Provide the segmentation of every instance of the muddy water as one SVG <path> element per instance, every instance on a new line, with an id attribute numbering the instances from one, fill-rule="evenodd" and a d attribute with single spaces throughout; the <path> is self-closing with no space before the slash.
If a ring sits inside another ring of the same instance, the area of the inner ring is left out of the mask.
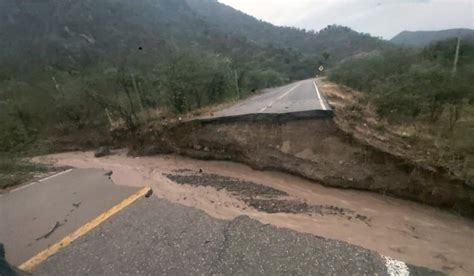
<path id="1" fill-rule="evenodd" d="M 328 188 L 300 178 L 281 173 L 256 171 L 246 166 L 228 162 L 194 160 L 172 155 L 168 156 L 144 157 L 135 158 L 127 157 L 124 151 L 118 151 L 115 155 L 98 159 L 90 152 L 81 152 L 65 153 L 39 157 L 35 159 L 61 166 L 68 165 L 81 168 L 101 168 L 114 171 L 112 178 L 116 184 L 137 186 L 150 185 L 154 190 L 156 196 L 200 209 L 217 218 L 230 219 L 240 215 L 247 215 L 262 222 L 324 237 L 341 240 L 364 247 L 409 263 L 441 270 L 453 275 L 474 275 L 474 222 L 443 211 L 415 203 L 365 192 Z M 194 187 L 175 183 L 162 174 L 191 170 L 196 172 L 201 170 L 206 173 L 236 178 L 268 186 L 288 193 L 290 197 L 312 205 L 330 205 L 352 210 L 369 218 L 369 223 L 354 219 L 350 220 L 343 216 L 277 213 L 273 214 L 262 212 L 248 206 L 238 198 L 223 190 L 218 191 L 211 187 Z"/>

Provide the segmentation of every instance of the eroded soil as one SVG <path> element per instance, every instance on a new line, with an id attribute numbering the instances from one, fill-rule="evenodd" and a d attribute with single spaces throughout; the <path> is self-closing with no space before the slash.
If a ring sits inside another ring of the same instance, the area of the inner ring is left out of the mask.
<path id="1" fill-rule="evenodd" d="M 365 222 L 369 225 L 370 218 L 364 215 L 358 214 L 352 210 L 331 205 L 319 205 L 309 204 L 299 199 L 290 197 L 286 192 L 263 185 L 248 181 L 244 181 L 240 179 L 213 174 L 203 173 L 202 171 L 194 172 L 190 170 L 179 169 L 174 171 L 181 174 L 163 174 L 169 179 L 181 185 L 190 185 L 196 187 L 212 187 L 219 191 L 223 189 L 228 192 L 234 197 L 243 201 L 250 207 L 254 208 L 259 211 L 270 213 L 306 214 L 310 216 L 317 215 L 323 216 L 327 215 L 344 217 L 348 220 L 357 219 Z M 181 173 L 186 172 L 186 174 Z"/>
<path id="2" fill-rule="evenodd" d="M 155 196 L 200 209 L 217 218 L 230 219 L 242 215 L 247 215 L 264 223 L 352 243 L 413 264 L 444 271 L 453 275 L 474 275 L 474 265 L 472 258 L 474 251 L 474 224 L 471 220 L 460 217 L 444 211 L 412 202 L 361 191 L 343 190 L 325 187 L 316 183 L 282 173 L 263 171 L 256 171 L 244 165 L 229 162 L 213 161 L 199 161 L 173 155 L 134 158 L 126 156 L 125 151 L 120 151 L 113 155 L 98 159 L 93 157 L 93 152 L 75 152 L 52 155 L 35 158 L 36 161 L 48 162 L 58 166 L 70 165 L 80 168 L 99 168 L 113 171 L 112 179 L 116 184 L 134 186 L 148 185 L 153 187 Z"/>

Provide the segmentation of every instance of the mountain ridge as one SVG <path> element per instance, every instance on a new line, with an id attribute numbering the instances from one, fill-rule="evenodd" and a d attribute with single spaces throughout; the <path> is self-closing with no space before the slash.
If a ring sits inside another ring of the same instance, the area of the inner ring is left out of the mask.
<path id="1" fill-rule="evenodd" d="M 0 59 L 17 73 L 24 71 L 41 64 L 37 70 L 42 71 L 46 67 L 55 67 L 61 70 L 70 72 L 83 70 L 99 60 L 112 60 L 117 63 L 118 56 L 123 56 L 139 47 L 143 47 L 148 55 L 158 55 L 178 48 L 186 51 L 191 48 L 199 52 L 210 52 L 229 56 L 232 60 L 247 63 L 263 55 L 280 63 L 277 67 L 284 67 L 294 60 L 300 64 L 308 64 L 310 58 L 313 67 L 320 63 L 335 63 L 349 56 L 363 52 L 368 52 L 386 46 L 386 42 L 368 35 L 358 33 L 346 27 L 332 25 L 318 32 L 309 31 L 288 27 L 278 27 L 258 19 L 213 0 L 145 0 L 141 1 L 119 0 L 105 0 L 99 1 L 83 0 L 79 2 L 68 0 L 47 0 L 36 3 L 10 0 L 3 0 L 0 4 L 0 22 L 3 27 L 0 44 L 5 51 L 0 52 Z M 308 72 L 295 74 L 293 78 L 303 78 L 308 76 Z M 283 70 L 289 72 L 300 71 L 289 67 Z M 4 70 L 0 70 L 0 75 L 10 74 Z"/>
<path id="2" fill-rule="evenodd" d="M 454 29 L 450 29 L 435 31 L 403 31 L 398 34 L 391 39 L 390 42 L 400 46 L 423 47 L 427 46 L 435 42 L 457 37 L 459 36 L 464 39 L 474 40 L 474 29 L 462 28 L 456 28 Z"/>

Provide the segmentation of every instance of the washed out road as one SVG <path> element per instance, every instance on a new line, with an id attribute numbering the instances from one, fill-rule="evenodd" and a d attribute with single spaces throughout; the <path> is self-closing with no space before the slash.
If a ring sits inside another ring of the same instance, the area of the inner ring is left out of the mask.
<path id="1" fill-rule="evenodd" d="M 275 114 L 298 113 L 315 111 L 320 112 L 330 111 L 331 109 L 323 95 L 317 86 L 315 79 L 309 79 L 307 80 L 299 81 L 280 87 L 265 90 L 263 93 L 239 102 L 238 104 L 226 109 L 216 112 L 213 117 L 224 117 L 245 115 L 252 114 Z"/>
<path id="2" fill-rule="evenodd" d="M 81 226 L 89 222 L 97 216 L 120 202 L 138 190 L 138 188 L 115 185 L 107 176 L 106 171 L 97 169 L 71 169 L 45 179 L 22 186 L 0 196 L 0 243 L 4 244 L 8 261 L 14 265 L 18 266 L 46 248 L 60 240 Z"/>
<path id="3" fill-rule="evenodd" d="M 262 224 L 245 216 L 238 217 L 230 221 L 215 219 L 199 210 L 152 197 L 148 199 L 143 198 L 113 217 L 37 267 L 33 272 L 36 275 L 406 275 L 410 272 L 414 275 L 440 275 L 433 271 L 386 259 L 375 252 L 345 243 Z"/>
<path id="4" fill-rule="evenodd" d="M 272 275 L 409 275 L 437 275 L 435 271 L 410 265 L 382 256 L 376 252 L 342 242 L 263 224 L 244 215 L 231 220 L 225 220 L 214 218 L 195 208 L 185 206 L 152 196 L 148 198 L 141 196 L 136 200 L 80 236 L 31 267 L 32 275 Z M 0 197 L 1 222 L 0 241 L 6 245 L 8 261 L 18 266 L 75 231 L 91 223 L 98 215 L 116 207 L 117 203 L 137 192 L 136 188 L 115 185 L 109 178 L 107 171 L 96 169 L 73 169 L 30 185 L 22 186 Z"/>

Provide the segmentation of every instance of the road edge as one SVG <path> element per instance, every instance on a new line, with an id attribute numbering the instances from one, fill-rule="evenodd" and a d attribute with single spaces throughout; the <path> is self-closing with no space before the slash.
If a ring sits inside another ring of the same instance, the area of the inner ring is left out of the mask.
<path id="1" fill-rule="evenodd" d="M 80 227 L 76 230 L 62 239 L 58 242 L 50 246 L 46 249 L 40 252 L 31 258 L 20 265 L 19 268 L 24 271 L 30 272 L 37 266 L 46 260 L 50 257 L 58 252 L 63 248 L 71 244 L 72 242 L 88 233 L 90 231 L 95 228 L 108 219 L 136 201 L 141 198 L 148 195 L 152 191 L 150 187 L 144 187 L 137 192 L 126 198 L 116 205 L 101 214 L 89 222 Z"/>

